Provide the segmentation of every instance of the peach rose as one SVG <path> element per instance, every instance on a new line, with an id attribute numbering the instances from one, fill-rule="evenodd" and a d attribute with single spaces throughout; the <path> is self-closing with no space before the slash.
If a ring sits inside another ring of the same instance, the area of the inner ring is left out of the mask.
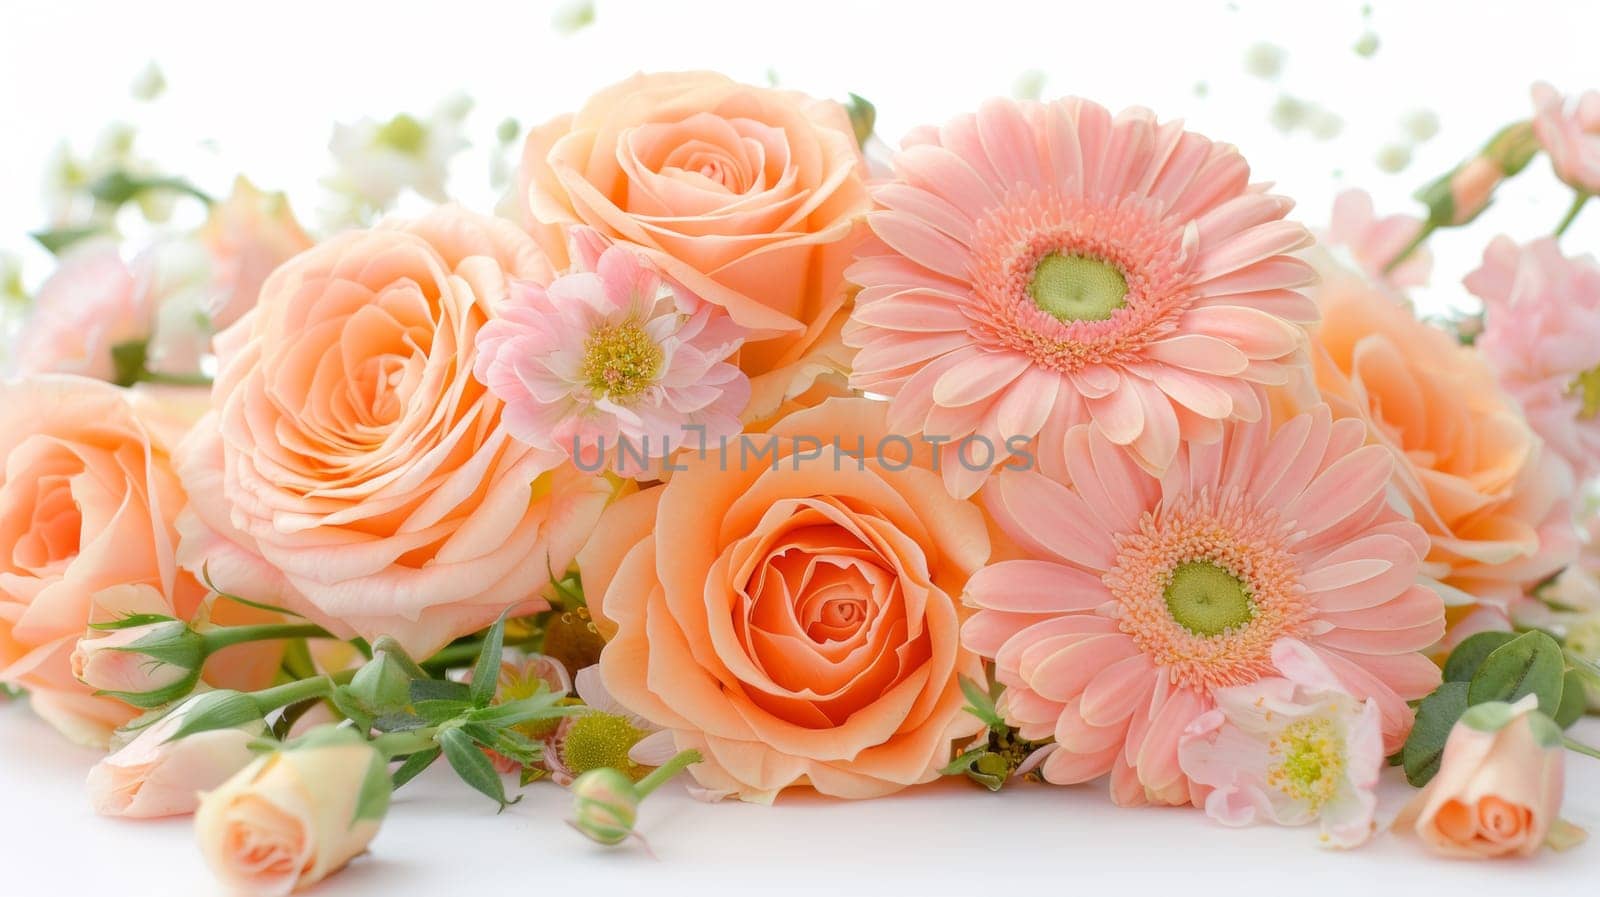
<path id="1" fill-rule="evenodd" d="M 202 795 L 194 819 L 200 850 L 217 876 L 236 893 L 277 897 L 312 886 L 363 853 L 381 826 L 390 799 L 389 767 L 383 756 L 351 729 L 323 729 L 277 752 L 259 758 L 213 791 Z"/>
<path id="2" fill-rule="evenodd" d="M 1538 698 L 1530 694 L 1513 705 L 1493 703 L 1474 707 L 1450 730 L 1437 774 L 1397 817 L 1395 828 L 1410 827 L 1436 852 L 1448 856 L 1480 858 L 1514 855 L 1527 856 L 1539 851 L 1558 816 L 1562 800 L 1565 751 L 1558 726 L 1536 711 Z"/>
<path id="3" fill-rule="evenodd" d="M 1550 462 L 1513 401 L 1499 389 L 1485 359 L 1441 330 L 1418 320 L 1406 304 L 1372 286 L 1352 272 L 1325 265 L 1317 298 L 1323 317 L 1313 336 L 1314 385 L 1338 417 L 1356 417 L 1368 424 L 1369 441 L 1389 448 L 1398 460 L 1395 484 L 1415 519 L 1429 534 L 1430 548 L 1424 569 L 1460 624 L 1475 605 L 1475 620 L 1454 631 L 1453 637 L 1496 623 L 1505 629 L 1505 611 L 1529 587 L 1561 569 L 1575 555 L 1577 538 L 1571 515 L 1571 485 L 1563 465 Z"/>
<path id="4" fill-rule="evenodd" d="M 175 565 L 175 520 L 185 501 L 166 448 L 137 406 L 136 396 L 106 383 L 77 376 L 45 375 L 0 386 L 0 547 L 0 681 L 27 689 L 37 712 L 74 741 L 104 746 L 113 730 L 137 712 L 113 698 L 99 697 L 74 677 L 71 658 L 88 625 L 135 613 L 160 613 L 187 620 L 197 612 L 206 593 Z"/>
<path id="5" fill-rule="evenodd" d="M 267 734 L 264 720 L 254 720 L 233 728 L 209 730 L 171 741 L 188 717 L 195 699 L 190 699 L 140 731 L 122 747 L 96 764 L 89 773 L 87 783 L 91 804 L 100 815 L 134 818 L 152 818 L 193 813 L 198 805 L 200 792 L 218 787 L 258 757 L 249 747 L 252 741 Z"/>
<path id="6" fill-rule="evenodd" d="M 121 256 L 118 245 L 110 239 L 96 239 L 75 245 L 63 254 L 54 273 L 38 288 L 32 311 L 15 340 L 14 367 L 18 374 L 72 373 L 110 382 L 118 375 L 111 351 L 116 345 L 147 340 L 154 325 L 155 309 L 144 292 L 136 288 L 135 276 Z"/>
<path id="7" fill-rule="evenodd" d="M 532 130 L 524 147 L 516 198 L 524 221 L 551 258 L 566 266 L 565 228 L 576 223 L 590 226 L 609 239 L 635 245 L 666 274 L 706 300 L 725 308 L 737 323 L 762 335 L 744 346 L 739 363 L 754 385 L 748 419 L 770 415 L 782 402 L 808 391 L 821 373 L 847 373 L 848 354 L 838 336 L 847 297 L 843 269 L 849 263 L 860 218 L 871 205 L 864 186 L 866 170 L 846 111 L 838 104 L 787 91 L 747 86 L 710 72 L 638 74 L 595 95 L 579 111 Z"/>
<path id="8" fill-rule="evenodd" d="M 566 569 L 611 493 L 606 480 L 581 473 L 511 439 L 501 423 L 501 403 L 472 378 L 474 337 L 506 295 L 508 277 L 550 278 L 548 265 L 531 240 L 508 223 L 445 206 L 421 219 L 344 233 L 293 259 L 269 276 L 256 309 L 218 337 L 219 374 L 213 387 L 213 411 L 180 447 L 180 471 L 194 502 L 181 521 L 180 561 L 192 571 L 207 568 L 220 590 L 292 608 L 342 636 L 392 636 L 417 657 L 489 623 L 510 606 L 532 611 L 547 606 L 541 595 Z"/>
<path id="9" fill-rule="evenodd" d="M 706 756 L 689 771 L 708 792 L 766 803 L 787 787 L 806 784 L 827 795 L 854 798 L 878 796 L 933 779 L 950 757 L 952 739 L 971 735 L 982 726 L 964 710 L 957 675 L 982 679 L 980 660 L 960 646 L 957 595 L 991 553 L 985 518 L 975 504 L 949 497 L 931 466 L 931 449 L 887 434 L 884 403 L 835 399 L 785 418 L 766 436 L 749 436 L 692 459 L 665 486 L 627 497 L 607 513 L 579 560 L 591 609 L 615 636 L 601 654 L 604 685 L 621 705 L 669 731 L 642 741 L 638 748 L 659 753 L 662 738 Z"/>

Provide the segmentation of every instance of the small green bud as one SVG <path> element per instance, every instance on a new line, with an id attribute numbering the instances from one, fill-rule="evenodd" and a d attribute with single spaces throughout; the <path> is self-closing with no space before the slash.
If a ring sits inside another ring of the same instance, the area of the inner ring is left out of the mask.
<path id="1" fill-rule="evenodd" d="M 410 686 L 413 678 L 404 667 L 403 663 L 388 652 L 380 651 L 356 672 L 349 685 L 349 691 L 369 711 L 377 716 L 401 711 L 410 704 Z"/>
<path id="2" fill-rule="evenodd" d="M 615 845 L 627 839 L 633 832 L 641 799 L 633 781 L 617 769 L 601 768 L 588 771 L 576 778 L 571 785 L 573 800 L 573 817 L 570 823 L 581 833 L 600 844 Z"/>

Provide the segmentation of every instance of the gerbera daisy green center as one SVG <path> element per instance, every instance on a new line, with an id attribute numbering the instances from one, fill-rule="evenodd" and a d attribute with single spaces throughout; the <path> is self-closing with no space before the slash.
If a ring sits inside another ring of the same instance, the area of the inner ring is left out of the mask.
<path id="1" fill-rule="evenodd" d="M 1332 720 L 1321 717 L 1311 717 L 1288 724 L 1267 746 L 1273 759 L 1266 776 L 1267 783 L 1288 797 L 1314 810 L 1318 810 L 1335 796 L 1346 766 L 1346 742 Z"/>
<path id="2" fill-rule="evenodd" d="M 1138 361 L 1146 344 L 1165 330 L 1190 301 L 1190 267 L 1182 248 L 1182 232 L 1155 217 L 1143 203 L 1128 199 L 1097 203 L 1047 190 L 1011 197 L 976 225 L 971 276 L 975 304 L 971 310 L 974 336 L 992 347 L 1021 352 L 1045 367 L 1065 374 L 1093 364 L 1124 364 Z"/>
<path id="3" fill-rule="evenodd" d="M 1586 420 L 1594 418 L 1600 411 L 1600 366 L 1583 372 L 1576 377 L 1569 388 L 1570 393 L 1577 396 L 1580 402 L 1579 418 Z"/>
<path id="4" fill-rule="evenodd" d="M 584 345 L 581 377 L 595 395 L 604 395 L 615 401 L 625 401 L 639 396 L 654 383 L 663 365 L 664 353 L 641 325 L 632 321 L 604 325 L 591 332 Z"/>
<path id="5" fill-rule="evenodd" d="M 1057 252 L 1052 252 L 1040 259 L 1027 286 L 1027 291 L 1038 307 L 1062 322 L 1106 320 L 1125 305 L 1125 297 L 1128 291 L 1127 281 L 1121 270 L 1109 262 L 1089 256 Z"/>
<path id="6" fill-rule="evenodd" d="M 1174 620 L 1194 634 L 1204 637 L 1214 636 L 1248 623 L 1256 615 L 1247 585 L 1223 567 L 1210 561 L 1194 561 L 1182 564 L 1173 570 L 1164 594 L 1168 610 Z"/>
<path id="7" fill-rule="evenodd" d="M 593 711 L 573 718 L 565 733 L 561 747 L 561 760 L 574 777 L 595 768 L 616 768 L 637 780 L 647 772 L 646 768 L 634 763 L 629 757 L 629 751 L 646 734 L 625 718 L 615 714 Z"/>
<path id="8" fill-rule="evenodd" d="M 1253 507 L 1233 494 L 1218 500 L 1205 492 L 1173 500 L 1144 515 L 1138 531 L 1119 536 L 1116 566 L 1103 577 L 1117 603 L 1120 627 L 1177 685 L 1206 689 L 1248 683 L 1272 672 L 1271 647 L 1279 638 L 1299 636 L 1311 613 L 1299 584 L 1298 569 L 1287 547 L 1288 534 L 1272 511 Z"/>

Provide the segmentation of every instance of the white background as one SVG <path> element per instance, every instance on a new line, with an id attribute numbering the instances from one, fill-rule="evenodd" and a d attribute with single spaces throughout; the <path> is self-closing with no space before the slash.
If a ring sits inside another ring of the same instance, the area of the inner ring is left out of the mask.
<path id="1" fill-rule="evenodd" d="M 286 189 L 305 222 L 316 223 L 333 121 L 426 110 L 460 89 L 478 101 L 468 132 L 478 146 L 454 167 L 453 193 L 474 207 L 489 209 L 488 153 L 501 118 L 540 122 L 631 71 L 703 67 L 833 97 L 853 90 L 878 104 L 881 134 L 892 141 L 911 124 L 939 121 L 1011 86 L 1029 69 L 1045 74 L 1045 94 L 1078 93 L 1115 107 L 1136 102 L 1242 148 L 1258 175 L 1300 202 L 1299 216 L 1320 226 L 1338 189 L 1362 185 L 1386 211 L 1417 210 L 1409 192 L 1462 159 L 1501 125 L 1529 114 L 1528 83 L 1543 78 L 1566 90 L 1600 86 L 1600 3 L 1375 2 L 1365 18 L 1359 2 L 999 2 L 597 2 L 597 24 L 569 37 L 550 28 L 554 3 L 277 2 L 253 4 L 7 0 L 0 20 L 0 248 L 25 252 L 30 283 L 45 275 L 49 261 L 23 235 L 45 223 L 39 173 L 59 140 L 85 148 L 106 121 L 125 118 L 141 127 L 141 151 L 217 193 L 241 170 L 265 188 Z M 995 797 L 956 783 L 865 805 L 786 796 L 776 808 L 694 804 L 672 788 L 647 803 L 642 824 L 661 860 L 631 849 L 604 856 L 563 826 L 564 793 L 547 784 L 504 815 L 444 776 L 430 775 L 402 793 L 372 852 L 317 893 L 628 893 L 617 886 L 675 892 L 969 893 L 1251 893 L 1265 886 L 1282 893 L 1591 893 L 1600 876 L 1600 843 L 1532 862 L 1474 864 L 1431 859 L 1411 840 L 1389 837 L 1351 855 L 1319 850 L 1310 830 L 1223 830 L 1192 811 L 1113 811 L 1100 787 L 1028 788 Z M 130 823 L 92 817 L 81 790 L 93 754 L 65 745 L 20 706 L 0 707 L 0 894 L 213 894 L 185 821 Z M 1438 237 L 1435 285 L 1421 300 L 1426 308 L 1472 307 L 1457 284 L 1495 231 L 1527 239 L 1550 230 L 1568 202 L 1540 159 L 1471 230 Z M 1267 110 L 1282 92 L 1323 106 L 1345 122 L 1335 140 L 1275 131 Z M 1419 108 L 1435 111 L 1443 127 L 1401 174 L 1380 174 L 1373 162 L 1380 148 L 1403 137 L 1402 117 Z M 1600 762 L 1571 757 L 1568 816 L 1600 829 Z M 150 59 L 161 64 L 171 87 L 154 105 L 136 104 L 128 95 L 130 77 Z M 1276 83 L 1246 73 L 1245 50 L 1260 41 L 1283 47 L 1286 63 Z M 1583 251 L 1600 237 L 1600 209 L 1590 209 L 1564 243 Z M 1371 60 L 1350 49 L 1369 27 L 1381 43 Z M 1382 816 L 1392 816 L 1407 789 L 1390 780 Z"/>
<path id="2" fill-rule="evenodd" d="M 498 816 L 492 803 L 453 780 L 442 762 L 400 792 L 369 854 L 312 891 L 318 897 L 397 895 L 556 897 L 807 894 L 832 897 L 1141 897 L 1163 893 L 1178 897 L 1464 895 L 1592 896 L 1600 876 L 1600 842 L 1528 860 L 1450 861 L 1427 854 L 1415 838 L 1391 833 L 1348 853 L 1320 848 L 1314 828 L 1223 828 L 1193 810 L 1168 808 L 1120 809 L 1111 806 L 1103 784 L 1067 788 L 1025 785 L 995 794 L 955 780 L 875 801 L 843 802 L 792 793 L 773 806 L 698 803 L 670 783 L 643 804 L 639 829 L 654 851 L 595 846 L 564 825 L 569 795 L 550 782 L 531 785 L 524 800 Z M 184 897 L 220 894 L 199 856 L 188 819 L 135 822 L 93 816 L 80 787 L 93 753 L 69 747 L 21 707 L 0 708 L 0 895 L 42 897 L 49 894 Z M 1600 833 L 1600 762 L 1569 753 L 1568 819 Z M 1392 817 L 1413 790 L 1391 775 L 1382 791 L 1380 821 Z M 1590 720 L 1575 730 L 1592 743 L 1600 740 L 1600 723 Z"/>

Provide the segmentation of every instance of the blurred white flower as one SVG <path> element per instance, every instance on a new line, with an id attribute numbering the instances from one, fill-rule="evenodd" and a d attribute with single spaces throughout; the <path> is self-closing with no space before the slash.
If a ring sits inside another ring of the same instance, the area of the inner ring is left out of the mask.
<path id="1" fill-rule="evenodd" d="M 461 94 L 445 100 L 425 119 L 401 112 L 383 123 L 369 117 L 336 126 L 329 146 L 335 161 L 335 171 L 322 182 L 334 194 L 335 206 L 328 211 L 331 226 L 346 226 L 364 223 L 388 210 L 406 189 L 435 202 L 447 201 L 446 185 L 450 160 L 470 144 L 463 134 L 463 122 L 472 105 L 470 99 Z"/>

